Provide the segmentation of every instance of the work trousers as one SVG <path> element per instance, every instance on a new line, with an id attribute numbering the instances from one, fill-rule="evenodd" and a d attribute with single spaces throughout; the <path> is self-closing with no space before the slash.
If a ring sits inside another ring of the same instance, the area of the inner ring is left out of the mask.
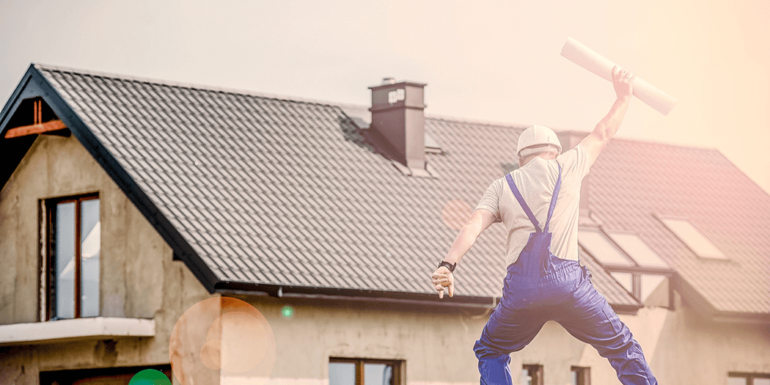
<path id="1" fill-rule="evenodd" d="M 619 318 L 603 296 L 596 291 L 591 282 L 591 275 L 587 268 L 575 261 L 560 259 L 550 255 L 549 274 L 543 276 L 527 272 L 534 269 L 523 268 L 518 264 L 510 265 L 504 283 L 502 299 L 491 315 L 474 347 L 481 376 L 481 384 L 512 384 L 510 369 L 510 353 L 521 350 L 532 341 L 545 323 L 550 320 L 558 322 L 574 337 L 593 346 L 601 356 L 608 359 L 622 384 L 658 384 L 644 357 L 642 350 L 630 331 Z"/>

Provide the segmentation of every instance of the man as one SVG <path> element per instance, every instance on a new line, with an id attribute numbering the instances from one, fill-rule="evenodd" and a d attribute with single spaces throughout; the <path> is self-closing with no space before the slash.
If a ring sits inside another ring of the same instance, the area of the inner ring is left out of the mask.
<path id="1" fill-rule="evenodd" d="M 524 131 L 519 138 L 517 153 L 520 168 L 493 182 L 484 194 L 472 216 L 459 233 L 446 257 L 432 276 L 433 285 L 442 299 L 445 287 L 451 297 L 454 292 L 453 270 L 481 233 L 493 223 L 504 222 L 507 230 L 506 254 L 507 270 L 501 301 L 492 313 L 474 347 L 483 384 L 512 384 L 509 367 L 510 353 L 522 349 L 533 340 L 545 322 L 552 320 L 559 322 L 571 335 L 595 347 L 600 355 L 608 359 L 623 384 L 658 384 L 650 370 L 639 345 L 608 303 L 594 288 L 587 267 L 579 265 L 577 236 L 580 184 L 589 169 L 619 128 L 632 96 L 634 75 L 616 66 L 612 71 L 613 84 L 617 98 L 609 112 L 574 149 L 561 153 L 561 146 L 555 133 L 547 127 L 533 126 Z"/>

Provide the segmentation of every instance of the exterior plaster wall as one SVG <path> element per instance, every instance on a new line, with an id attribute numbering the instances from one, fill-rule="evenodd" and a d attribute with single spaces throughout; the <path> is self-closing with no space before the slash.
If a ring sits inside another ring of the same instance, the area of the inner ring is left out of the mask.
<path id="1" fill-rule="evenodd" d="M 61 137 L 40 135 L 0 193 L 0 289 L 0 324 L 38 322 L 39 249 L 38 224 L 39 200 L 98 192 L 100 200 L 100 219 L 102 227 L 100 262 L 100 279 L 101 315 L 106 317 L 155 318 L 157 335 L 153 338 L 118 339 L 114 341 L 84 341 L 30 346 L 0 347 L 0 383 L 37 384 L 40 371 L 165 364 L 169 363 L 168 346 L 170 333 L 179 317 L 189 306 L 211 296 L 181 261 L 172 261 L 173 251 L 75 137 Z"/>
<path id="2" fill-rule="evenodd" d="M 411 385 L 478 384 L 477 361 L 472 348 L 489 316 L 476 312 L 398 305 L 339 301 L 335 302 L 289 298 L 253 297 L 247 300 L 267 318 L 275 335 L 277 360 L 268 384 L 328 384 L 328 357 L 339 357 L 406 360 L 406 382 Z M 644 308 L 636 315 L 620 315 L 642 347 L 660 384 L 726 384 L 728 372 L 770 373 L 770 328 L 764 325 L 710 322 L 688 307 L 681 307 L 674 311 L 658 308 Z M 544 365 L 545 384 L 570 384 L 570 366 L 591 366 L 592 384 L 619 384 L 614 369 L 593 348 L 575 339 L 556 323 L 548 322 L 533 342 L 522 351 L 512 354 L 511 370 L 517 385 L 523 363 Z M 287 305 L 294 307 L 294 315 L 290 318 L 281 316 L 281 308 Z"/>

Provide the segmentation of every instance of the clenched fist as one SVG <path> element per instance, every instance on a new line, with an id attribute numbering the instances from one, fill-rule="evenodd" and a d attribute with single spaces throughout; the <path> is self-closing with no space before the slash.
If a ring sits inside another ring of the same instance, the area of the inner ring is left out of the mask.
<path id="1" fill-rule="evenodd" d="M 446 287 L 448 287 L 448 293 L 451 298 L 453 296 L 454 288 L 454 284 L 453 275 L 451 271 L 444 266 L 440 266 L 432 275 L 432 282 L 434 287 L 438 292 L 440 299 L 443 299 L 444 289 Z"/>
<path id="2" fill-rule="evenodd" d="M 624 98 L 631 97 L 633 93 L 633 82 L 636 76 L 624 69 L 616 65 L 612 70 L 612 78 L 613 84 L 616 94 L 618 98 Z"/>

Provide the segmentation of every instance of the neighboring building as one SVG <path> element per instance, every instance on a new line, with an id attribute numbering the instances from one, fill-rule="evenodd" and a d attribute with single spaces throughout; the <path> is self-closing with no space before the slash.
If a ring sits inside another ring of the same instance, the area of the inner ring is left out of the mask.
<path id="1" fill-rule="evenodd" d="M 275 361 L 269 384 L 351 384 L 371 374 L 393 376 L 392 384 L 477 384 L 477 363 L 472 347 L 500 295 L 503 275 L 504 225 L 490 226 L 457 268 L 455 297 L 439 300 L 428 279 L 489 183 L 513 169 L 513 154 L 521 127 L 423 115 L 423 83 L 399 82 L 372 87 L 371 108 L 166 83 L 32 65 L 0 114 L 0 384 L 44 384 L 123 383 L 142 368 L 172 372 L 169 346 L 184 311 L 208 298 L 231 297 L 251 303 L 267 320 L 275 342 Z M 715 150 L 615 139 L 593 166 L 581 193 L 581 261 L 593 271 L 593 281 L 634 333 L 661 384 L 769 384 L 770 364 L 770 196 Z M 534 384 L 617 384 L 613 369 L 596 352 L 550 321 L 528 348 L 512 355 L 512 372 Z M 203 346 L 213 337 L 202 334 L 173 346 L 195 346 L 196 384 L 258 383 L 216 368 L 233 352 Z M 564 149 L 574 147 L 585 133 L 560 132 Z"/>

